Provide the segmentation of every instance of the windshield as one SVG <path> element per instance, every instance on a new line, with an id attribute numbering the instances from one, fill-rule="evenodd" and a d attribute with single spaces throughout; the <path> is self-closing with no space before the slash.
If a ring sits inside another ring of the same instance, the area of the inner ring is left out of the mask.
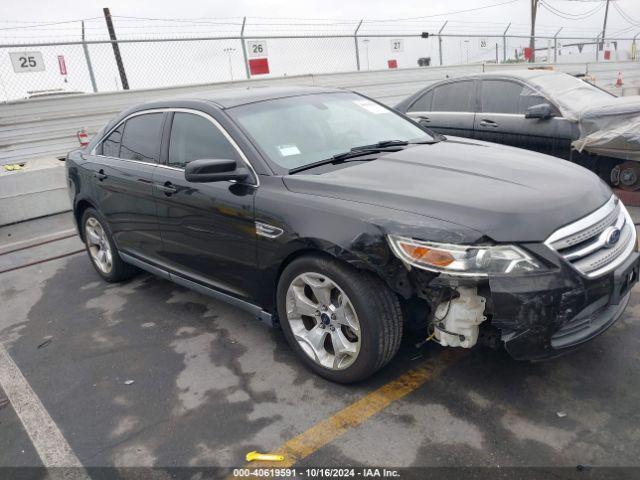
<path id="1" fill-rule="evenodd" d="M 557 103 L 565 117 L 576 118 L 578 113 L 585 108 L 601 101 L 611 100 L 613 95 L 591 84 L 580 79 L 567 74 L 542 74 L 530 79 L 530 83 L 538 87 L 541 92 Z"/>
<path id="2" fill-rule="evenodd" d="M 380 141 L 394 140 L 409 141 L 421 141 L 434 140 L 424 130 L 411 121 L 405 119 L 389 109 L 356 94 L 338 92 L 306 95 L 267 101 L 245 105 L 227 110 L 230 114 L 246 131 L 281 173 L 288 170 L 332 157 L 356 147 L 374 144 Z"/>

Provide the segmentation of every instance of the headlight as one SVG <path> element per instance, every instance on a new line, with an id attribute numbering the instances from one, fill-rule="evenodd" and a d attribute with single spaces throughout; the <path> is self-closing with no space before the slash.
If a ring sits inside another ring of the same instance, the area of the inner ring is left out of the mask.
<path id="1" fill-rule="evenodd" d="M 419 241 L 409 238 L 392 235 L 388 235 L 388 240 L 392 250 L 396 256 L 406 263 L 422 269 L 454 275 L 463 276 L 486 276 L 490 274 L 502 274 L 531 272 L 542 269 L 541 265 L 523 250 L 514 245 L 476 246 L 470 246 Z"/>

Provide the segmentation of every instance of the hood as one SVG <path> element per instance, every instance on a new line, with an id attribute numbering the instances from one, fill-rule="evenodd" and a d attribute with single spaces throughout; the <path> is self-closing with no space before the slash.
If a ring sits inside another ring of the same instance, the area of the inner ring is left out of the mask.
<path id="1" fill-rule="evenodd" d="M 611 97 L 610 99 L 592 104 L 580 111 L 579 120 L 583 122 L 592 120 L 598 118 L 613 116 L 633 116 L 640 115 L 640 95 L 633 95 L 622 97 Z"/>
<path id="2" fill-rule="evenodd" d="M 520 149 L 470 140 L 449 140 L 430 145 L 418 145 L 371 160 L 317 175 L 302 173 L 288 176 L 283 179 L 288 189 L 296 192 L 378 205 L 435 218 L 474 229 L 498 242 L 529 242 L 544 241 L 553 231 L 586 215 L 604 204 L 611 195 L 610 189 L 595 175 L 583 168 L 557 158 Z"/>
<path id="3" fill-rule="evenodd" d="M 612 98 L 605 102 L 596 103 L 582 110 L 579 117 L 580 138 L 572 143 L 573 147 L 580 152 L 585 151 L 596 154 L 627 160 L 640 160 L 640 96 L 633 96 Z"/>

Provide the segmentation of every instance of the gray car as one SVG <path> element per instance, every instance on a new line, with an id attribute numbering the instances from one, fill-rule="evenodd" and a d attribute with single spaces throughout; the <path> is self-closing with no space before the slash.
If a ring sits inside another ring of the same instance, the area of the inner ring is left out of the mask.
<path id="1" fill-rule="evenodd" d="M 583 80 L 564 73 L 545 70 L 515 70 L 464 76 L 436 83 L 412 95 L 398 104 L 396 109 L 410 116 L 423 125 L 439 133 L 465 137 L 519 147 L 574 161 L 596 172 L 608 181 L 612 168 L 626 160 L 638 160 L 640 145 L 635 123 L 640 115 L 640 96 L 619 98 Z"/>

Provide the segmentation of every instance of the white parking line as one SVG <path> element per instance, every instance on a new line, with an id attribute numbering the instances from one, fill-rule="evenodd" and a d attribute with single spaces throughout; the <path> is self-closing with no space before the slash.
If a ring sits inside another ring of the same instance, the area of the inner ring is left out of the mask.
<path id="1" fill-rule="evenodd" d="M 83 467 L 75 455 L 59 429 L 21 372 L 4 347 L 0 343 L 0 385 L 4 391 L 21 421 L 45 467 Z M 86 473 L 76 472 L 76 476 L 89 478 Z"/>

